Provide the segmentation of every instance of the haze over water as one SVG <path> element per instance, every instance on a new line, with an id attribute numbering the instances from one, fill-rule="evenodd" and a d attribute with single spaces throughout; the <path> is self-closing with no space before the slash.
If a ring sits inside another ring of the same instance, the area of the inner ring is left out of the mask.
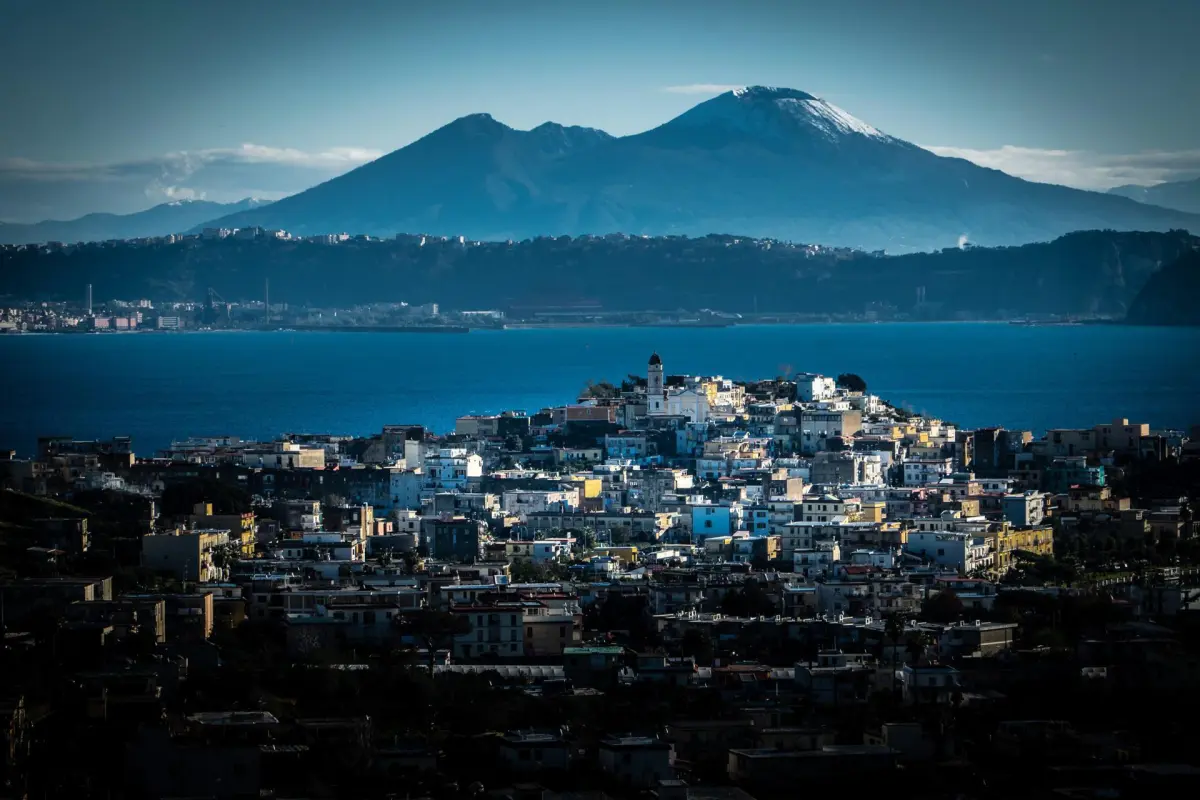
<path id="1" fill-rule="evenodd" d="M 760 379 L 801 371 L 858 373 L 884 399 L 968 427 L 999 425 L 1034 429 L 1089 426 L 1122 416 L 1160 428 L 1200 424 L 1200 329 L 1111 326 L 1028 327 L 977 322 L 860 325 L 739 326 L 728 328 L 579 328 L 472 332 L 466 335 L 358 333 L 259 333 L 24 335 L 0 337 L 0 359 L 18 381 L 12 391 L 0 393 L 0 445 L 30 455 L 40 434 L 89 438 L 131 435 L 136 453 L 147 455 L 189 435 L 226 435 L 269 439 L 287 431 L 368 435 L 391 423 L 422 423 L 441 433 L 452 429 L 456 415 L 520 408 L 528 411 L 573 401 L 588 380 L 619 382 L 628 373 L 644 374 L 649 353 L 660 352 L 668 373 L 717 374 L 736 379 Z"/>

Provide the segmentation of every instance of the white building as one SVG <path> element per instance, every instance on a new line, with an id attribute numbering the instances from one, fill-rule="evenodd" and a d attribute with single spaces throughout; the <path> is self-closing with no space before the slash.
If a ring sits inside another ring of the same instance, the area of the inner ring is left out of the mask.
<path id="1" fill-rule="evenodd" d="M 505 491 L 501 497 L 501 508 L 506 514 L 518 516 L 524 520 L 529 513 L 556 511 L 574 511 L 579 506 L 579 493 L 577 488 L 554 490 L 515 490 Z"/>
<path id="2" fill-rule="evenodd" d="M 667 414 L 674 416 L 684 416 L 694 423 L 704 423 L 709 420 L 710 412 L 710 405 L 707 396 L 704 392 L 689 388 L 678 392 L 670 393 L 667 397 Z"/>
<path id="3" fill-rule="evenodd" d="M 481 478 L 483 473 L 483 462 L 482 457 L 463 448 L 440 448 L 435 455 L 427 456 L 424 463 L 426 479 L 426 487 L 461 491 L 465 489 L 471 480 Z"/>
<path id="4" fill-rule="evenodd" d="M 985 537 L 970 533 L 948 532 L 928 532 L 912 531 L 909 535 L 905 549 L 908 553 L 920 556 L 940 566 L 955 568 L 962 575 L 966 575 L 980 569 L 986 569 L 990 566 L 991 558 L 989 547 Z"/>
<path id="5" fill-rule="evenodd" d="M 833 568 L 834 564 L 840 560 L 840 547 L 836 542 L 822 543 L 818 547 L 794 550 L 792 556 L 794 573 L 803 575 L 805 579 L 813 579 L 819 576 L 829 575 Z"/>
<path id="6" fill-rule="evenodd" d="M 1004 518 L 1014 526 L 1019 528 L 1032 527 L 1042 524 L 1045 512 L 1046 496 L 1040 492 L 1028 491 L 1021 494 L 1005 495 L 1002 499 L 1002 506 Z"/>
<path id="7" fill-rule="evenodd" d="M 944 459 L 922 459 L 906 460 L 903 464 L 903 477 L 904 485 L 910 487 L 918 487 L 936 483 L 953 472 L 953 460 L 949 458 Z"/>
<path id="8" fill-rule="evenodd" d="M 390 473 L 389 486 L 389 510 L 404 509 L 415 510 L 421 508 L 421 489 L 426 480 L 424 470 L 400 469 L 392 469 Z"/>
<path id="9" fill-rule="evenodd" d="M 824 523 L 842 521 L 861 511 L 861 502 L 856 498 L 843 499 L 830 495 L 805 497 L 802 503 L 799 521 Z"/>
<path id="10" fill-rule="evenodd" d="M 817 402 L 833 398 L 836 394 L 836 383 L 834 379 L 811 373 L 800 373 L 796 378 L 796 399 L 803 402 Z"/>
<path id="11" fill-rule="evenodd" d="M 322 532 L 305 532 L 300 539 L 291 539 L 281 540 L 279 557 L 285 560 L 317 560 L 362 562 L 365 555 L 365 547 L 360 539 L 350 534 L 320 531 Z"/>

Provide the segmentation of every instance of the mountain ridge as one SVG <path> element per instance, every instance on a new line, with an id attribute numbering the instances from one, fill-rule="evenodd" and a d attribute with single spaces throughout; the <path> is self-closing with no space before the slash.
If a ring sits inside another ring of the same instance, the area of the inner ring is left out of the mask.
<path id="1" fill-rule="evenodd" d="M 882 131 L 816 96 L 794 89 L 748 87 L 715 96 L 650 130 L 616 138 L 595 129 L 540 126 L 530 131 L 515 130 L 485 113 L 464 116 L 377 160 L 264 208 L 223 217 L 212 224 L 280 228 L 299 235 L 341 232 L 388 236 L 413 230 L 485 240 L 524 239 L 539 235 L 603 234 L 618 231 L 647 235 L 699 235 L 732 229 L 751 236 L 898 252 L 939 249 L 962 239 L 995 247 L 1049 240 L 1073 230 L 1105 228 L 1132 230 L 1200 229 L 1200 216 L 1143 205 L 1127 198 L 1026 181 L 958 159 L 941 157 Z M 577 131 L 545 147 L 544 132 Z"/>
<path id="2" fill-rule="evenodd" d="M 519 314 L 532 309 L 578 305 L 610 311 L 658 311 L 679 309 L 811 314 L 878 314 L 879 318 L 1010 319 L 1029 315 L 1124 316 L 1134 295 L 1161 266 L 1200 246 L 1200 238 L 1183 232 L 1158 233 L 1089 231 L 1073 233 L 1050 242 L 1003 248 L 966 247 L 882 257 L 860 251 L 715 234 L 697 238 L 612 235 L 601 237 L 544 237 L 518 242 L 468 242 L 453 238 L 409 236 L 386 240 L 351 239 L 336 245 L 271 237 L 185 240 L 171 244 L 87 245 L 72 249 L 0 248 L 0 296 L 39 301 L 77 297 L 81 286 L 92 284 L 100 297 L 145 297 L 157 301 L 202 300 L 211 286 L 230 301 L 259 300 L 269 279 L 273 301 L 327 308 L 379 303 L 438 303 L 448 309 L 510 309 Z"/>
<path id="3" fill-rule="evenodd" d="M 187 199 L 165 202 L 144 210 L 127 214 L 96 212 L 70 220 L 46 220 L 34 223 L 0 223 L 0 244 L 32 244 L 56 241 L 67 243 L 100 241 L 161 236 L 173 233 L 183 233 L 196 226 L 216 217 L 260 207 L 268 202 L 253 198 L 247 198 L 233 203 L 225 203 L 196 199 Z"/>
<path id="4" fill-rule="evenodd" d="M 1166 182 L 1150 186 L 1132 184 L 1109 188 L 1108 193 L 1130 198 L 1138 202 L 1186 212 L 1200 214 L 1200 177 L 1188 180 Z"/>

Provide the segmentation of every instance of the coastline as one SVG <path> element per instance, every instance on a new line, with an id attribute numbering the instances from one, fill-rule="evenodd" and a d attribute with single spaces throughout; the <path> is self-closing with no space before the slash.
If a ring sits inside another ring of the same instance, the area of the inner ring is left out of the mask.
<path id="1" fill-rule="evenodd" d="M 1096 319 L 1061 321 L 1049 320 L 1044 321 L 1019 319 L 1003 320 L 970 319 L 920 320 L 807 319 L 800 320 L 763 319 L 720 322 L 608 322 L 598 321 L 576 322 L 513 322 L 500 325 L 422 325 L 404 326 L 382 325 L 353 325 L 339 326 L 315 325 L 222 327 L 218 328 L 205 327 L 178 329 L 143 328 L 132 330 L 87 330 L 76 328 L 41 330 L 25 330 L 9 329 L 0 331 L 0 339 L 10 336 L 39 335 L 106 335 L 163 334 L 253 333 L 396 333 L 419 334 L 462 334 L 485 331 L 612 329 L 692 329 L 715 330 L 756 327 L 857 326 L 954 325 L 1003 325 L 1034 328 L 1051 327 L 1111 326 L 1132 328 L 1149 327 L 1197 327 L 1187 326 L 1137 325 L 1114 319 Z"/>

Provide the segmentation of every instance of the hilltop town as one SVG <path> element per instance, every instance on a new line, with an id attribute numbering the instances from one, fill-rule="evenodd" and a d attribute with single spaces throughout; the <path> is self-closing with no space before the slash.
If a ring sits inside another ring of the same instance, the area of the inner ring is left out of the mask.
<path id="1" fill-rule="evenodd" d="M 1168 798 L 1200 786 L 1184 736 L 1200 687 L 1200 431 L 1162 430 L 1126 419 L 1045 432 L 959 426 L 892 406 L 856 375 L 798 374 L 753 382 L 672 373 L 658 353 L 622 380 L 593 382 L 563 406 L 458 417 L 453 432 L 436 433 L 417 423 L 389 425 L 372 437 L 297 432 L 267 442 L 185 436 L 152 457 L 136 453 L 131 439 L 39 438 L 37 453 L 0 452 L 0 623 L 3 627 L 0 778 L 10 796 L 572 798 L 790 798 L 813 789 L 926 797 L 1081 797 L 1097 790 Z"/>

